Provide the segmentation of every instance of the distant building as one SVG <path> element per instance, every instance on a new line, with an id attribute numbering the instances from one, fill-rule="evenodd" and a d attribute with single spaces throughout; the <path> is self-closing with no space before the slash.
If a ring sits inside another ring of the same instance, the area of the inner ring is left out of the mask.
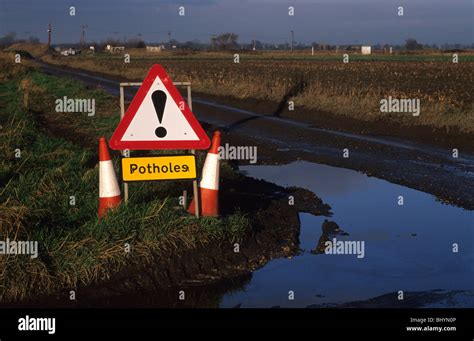
<path id="1" fill-rule="evenodd" d="M 112 46 L 110 47 L 110 51 L 113 55 L 115 53 L 119 53 L 124 52 L 125 48 L 124 46 Z"/>
<path id="2" fill-rule="evenodd" d="M 61 55 L 66 56 L 72 55 L 76 55 L 77 51 L 75 49 L 71 48 L 64 50 L 60 52 Z"/>
<path id="3" fill-rule="evenodd" d="M 156 53 L 161 52 L 162 49 L 161 46 L 146 46 L 146 51 L 152 53 Z"/>
<path id="4" fill-rule="evenodd" d="M 370 55 L 371 53 L 371 46 L 361 46 L 361 53 L 364 55 Z"/>

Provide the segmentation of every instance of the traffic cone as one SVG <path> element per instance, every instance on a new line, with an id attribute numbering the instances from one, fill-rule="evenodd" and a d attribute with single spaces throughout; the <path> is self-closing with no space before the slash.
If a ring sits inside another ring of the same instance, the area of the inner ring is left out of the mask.
<path id="1" fill-rule="evenodd" d="M 200 214 L 204 216 L 209 216 L 214 217 L 219 215 L 218 195 L 219 185 L 219 165 L 218 148 L 220 145 L 220 132 L 216 131 L 213 136 L 210 149 L 206 157 L 199 186 L 200 190 Z M 195 207 L 194 200 L 193 198 L 187 212 L 194 214 L 195 212 Z"/>
<path id="2" fill-rule="evenodd" d="M 111 209 L 117 206 L 121 203 L 121 195 L 113 164 L 109 153 L 105 137 L 100 137 L 99 142 L 99 207 L 98 214 L 99 218 L 103 217 L 109 209 Z"/>

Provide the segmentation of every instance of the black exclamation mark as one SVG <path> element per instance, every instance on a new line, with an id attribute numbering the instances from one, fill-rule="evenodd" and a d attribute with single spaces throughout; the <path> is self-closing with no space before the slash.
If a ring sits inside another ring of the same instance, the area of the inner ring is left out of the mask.
<path id="1" fill-rule="evenodd" d="M 152 100 L 158 119 L 159 123 L 161 124 L 163 118 L 166 101 L 167 97 L 166 93 L 160 90 L 159 90 L 152 92 Z M 155 131 L 155 135 L 159 138 L 163 138 L 167 135 L 167 131 L 165 127 L 160 126 L 158 127 L 157 127 Z"/>

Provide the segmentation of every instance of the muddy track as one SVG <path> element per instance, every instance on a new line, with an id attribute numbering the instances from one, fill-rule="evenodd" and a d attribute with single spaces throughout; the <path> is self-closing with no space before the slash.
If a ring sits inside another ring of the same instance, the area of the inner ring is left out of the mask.
<path id="1" fill-rule="evenodd" d="M 288 98 L 284 98 L 281 103 L 277 103 L 266 100 L 254 100 L 250 99 L 242 100 L 224 96 L 210 96 L 204 93 L 194 92 L 195 97 L 206 101 L 218 103 L 231 107 L 235 107 L 269 117 L 275 117 L 309 123 L 308 125 L 316 128 L 330 130 L 337 132 L 345 132 L 363 136 L 365 135 L 382 138 L 391 138 L 409 141 L 430 146 L 435 146 L 441 148 L 449 149 L 455 146 L 460 149 L 471 154 L 474 154 L 473 134 L 465 133 L 456 129 L 449 130 L 425 126 L 412 126 L 388 124 L 383 117 L 376 121 L 364 121 L 348 116 L 339 115 L 329 112 L 302 107 L 298 107 L 295 111 L 289 111 L 287 103 Z M 294 93 L 292 88 L 290 94 Z"/>

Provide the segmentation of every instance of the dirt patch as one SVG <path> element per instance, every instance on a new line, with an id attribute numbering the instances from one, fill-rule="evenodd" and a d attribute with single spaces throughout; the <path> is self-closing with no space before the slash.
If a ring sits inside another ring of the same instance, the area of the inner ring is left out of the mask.
<path id="1" fill-rule="evenodd" d="M 284 188 L 264 181 L 251 178 L 236 173 L 232 176 L 223 177 L 220 186 L 222 214 L 231 213 L 238 207 L 251 219 L 252 231 L 239 244 L 239 252 L 236 252 L 236 244 L 231 242 L 206 245 L 199 248 L 172 255 L 153 259 L 150 265 L 140 267 L 135 265 L 124 270 L 113 278 L 93 286 L 77 288 L 77 301 L 69 301 L 69 289 L 55 295 L 8 305 L 12 307 L 133 307 L 213 307 L 218 305 L 218 297 L 222 292 L 239 288 L 249 281 L 252 271 L 265 265 L 269 260 L 280 257 L 289 257 L 299 253 L 299 212 L 306 212 L 316 214 L 330 215 L 330 207 L 325 204 L 310 191 L 297 188 Z M 185 292 L 186 300 L 182 301 L 178 298 L 181 289 Z M 289 205 L 289 196 L 293 196 L 295 205 Z"/>
<path id="2" fill-rule="evenodd" d="M 458 128 L 443 129 L 419 125 L 415 126 L 388 124 L 385 118 L 381 117 L 378 121 L 364 121 L 351 117 L 304 107 L 297 107 L 294 111 L 290 111 L 286 102 L 283 106 L 279 103 L 271 101 L 249 99 L 241 100 L 226 96 L 210 96 L 203 93 L 193 92 L 194 97 L 216 102 L 254 112 L 258 114 L 292 119 L 309 123 L 314 127 L 344 132 L 348 132 L 363 135 L 367 135 L 389 137 L 395 137 L 412 140 L 423 144 L 449 148 L 457 148 L 470 153 L 474 153 L 473 134 L 461 132 Z"/>
<path id="3" fill-rule="evenodd" d="M 98 143 L 98 139 L 93 139 L 85 132 L 78 130 L 72 130 L 70 123 L 64 120 L 52 119 L 51 116 L 39 111 L 31 111 L 31 113 L 40 127 L 41 131 L 50 136 L 58 137 L 84 148 L 93 150 L 97 149 Z"/>

